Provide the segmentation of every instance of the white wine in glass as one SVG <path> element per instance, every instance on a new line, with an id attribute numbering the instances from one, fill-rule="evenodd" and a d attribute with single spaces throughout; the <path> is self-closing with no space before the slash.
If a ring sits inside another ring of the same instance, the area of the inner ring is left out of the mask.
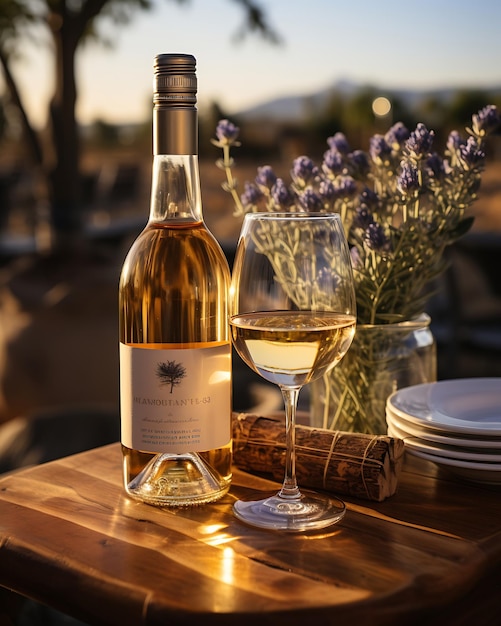
<path id="1" fill-rule="evenodd" d="M 254 500 L 236 502 L 233 510 L 239 519 L 257 527 L 297 532 L 326 527 L 340 520 L 345 514 L 345 504 L 335 497 L 300 491 L 296 481 L 294 440 L 297 400 L 302 386 L 325 374 L 339 362 L 350 346 L 355 332 L 356 310 L 350 255 L 339 215 L 333 214 L 292 212 L 288 213 L 250 213 L 245 216 L 237 248 L 230 291 L 230 324 L 234 346 L 247 365 L 265 379 L 279 386 L 285 402 L 286 456 L 284 482 L 279 492 Z"/>

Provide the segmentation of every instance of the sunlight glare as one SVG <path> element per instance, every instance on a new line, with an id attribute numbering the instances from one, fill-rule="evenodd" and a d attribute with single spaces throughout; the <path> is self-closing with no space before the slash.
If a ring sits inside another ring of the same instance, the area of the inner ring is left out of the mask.
<path id="1" fill-rule="evenodd" d="M 382 96 L 375 98 L 372 104 L 372 109 L 374 114 L 378 117 L 385 117 L 390 113 L 391 109 L 391 103 L 389 99 L 385 97 Z"/>

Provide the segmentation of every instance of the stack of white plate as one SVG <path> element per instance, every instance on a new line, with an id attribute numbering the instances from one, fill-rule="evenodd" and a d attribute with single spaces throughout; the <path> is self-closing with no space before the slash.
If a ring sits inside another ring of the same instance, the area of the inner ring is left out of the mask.
<path id="1" fill-rule="evenodd" d="M 398 390 L 387 399 L 386 416 L 389 435 L 403 439 L 408 452 L 431 461 L 468 480 L 493 484 L 501 484 L 501 378 L 473 378 L 449 380 L 412 386 Z"/>

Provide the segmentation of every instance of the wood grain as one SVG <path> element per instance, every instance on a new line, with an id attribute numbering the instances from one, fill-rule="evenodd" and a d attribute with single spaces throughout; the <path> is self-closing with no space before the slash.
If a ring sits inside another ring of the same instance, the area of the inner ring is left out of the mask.
<path id="1" fill-rule="evenodd" d="M 231 507 L 234 500 L 256 490 L 275 490 L 278 484 L 236 470 L 230 494 L 217 503 L 203 507 L 164 510 L 127 499 L 122 488 L 120 446 L 115 444 L 8 475 L 0 479 L 0 585 L 34 598 L 92 624 L 142 625 L 203 623 L 208 624 L 268 624 L 293 626 L 317 620 L 319 624 L 340 624 L 343 619 L 357 620 L 357 626 L 384 624 L 487 624 L 484 607 L 496 606 L 501 570 L 501 501 L 499 488 L 466 484 L 439 474 L 433 464 L 410 458 L 406 460 L 396 495 L 381 503 L 347 498 L 347 515 L 338 525 L 319 533 L 296 535 L 264 531 L 248 527 L 234 518 Z M 476 599 L 472 610 L 469 596 Z"/>

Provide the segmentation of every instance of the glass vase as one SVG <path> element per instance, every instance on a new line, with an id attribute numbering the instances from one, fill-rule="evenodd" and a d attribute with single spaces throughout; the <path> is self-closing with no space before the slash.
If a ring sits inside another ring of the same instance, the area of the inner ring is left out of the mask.
<path id="1" fill-rule="evenodd" d="M 430 327 L 430 316 L 423 314 L 415 319 L 392 324 L 370 325 L 358 325 L 352 345 L 340 363 L 322 378 L 310 384 L 310 424 L 315 427 L 352 432 L 378 434 L 386 434 L 386 402 L 389 395 L 400 388 L 436 380 L 436 347 Z"/>

